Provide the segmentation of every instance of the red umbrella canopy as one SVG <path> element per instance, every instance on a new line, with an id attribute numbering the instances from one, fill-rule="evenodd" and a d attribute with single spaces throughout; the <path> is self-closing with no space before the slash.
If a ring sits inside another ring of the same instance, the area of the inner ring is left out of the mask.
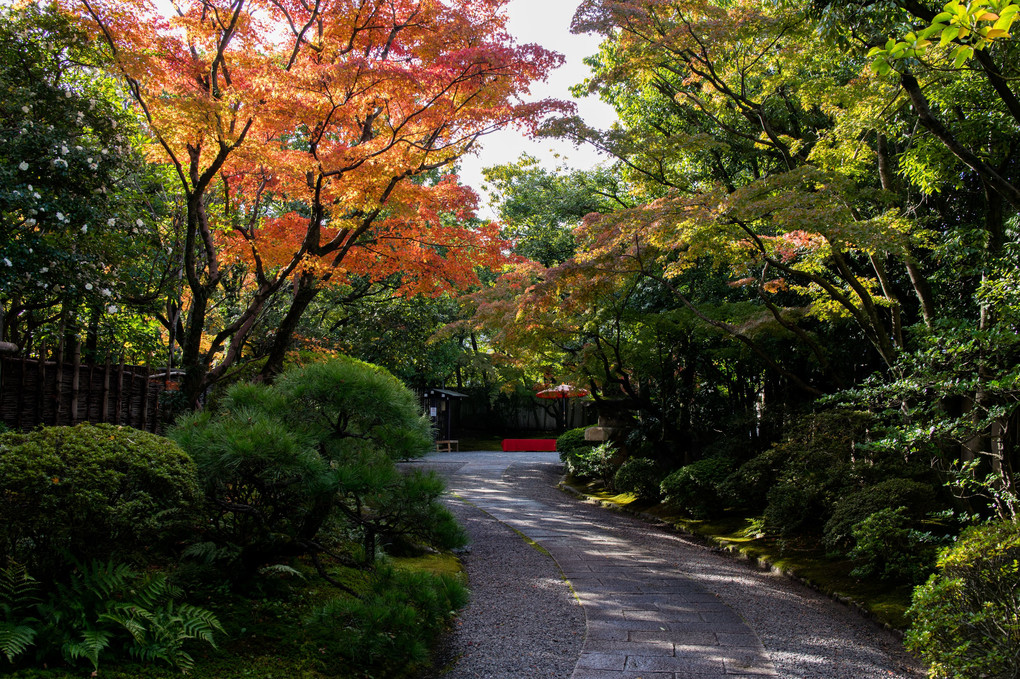
<path id="1" fill-rule="evenodd" d="M 588 390 L 579 387 L 575 387 L 567 384 L 562 384 L 549 388 L 536 392 L 537 397 L 550 399 L 565 398 L 582 397 L 588 395 Z"/>

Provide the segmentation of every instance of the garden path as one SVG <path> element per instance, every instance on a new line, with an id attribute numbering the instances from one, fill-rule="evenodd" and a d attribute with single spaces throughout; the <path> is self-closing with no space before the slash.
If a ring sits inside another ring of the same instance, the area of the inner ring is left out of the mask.
<path id="1" fill-rule="evenodd" d="M 893 635 L 843 606 L 783 576 L 758 570 L 648 523 L 577 499 L 554 488 L 562 470 L 556 453 L 461 452 L 433 454 L 410 465 L 432 467 L 447 478 L 453 507 L 477 543 L 466 559 L 474 599 L 485 598 L 487 588 L 502 587 L 486 571 L 517 568 L 518 556 L 528 563 L 512 578 L 523 584 L 542 567 L 528 542 L 517 537 L 502 543 L 499 552 L 478 560 L 477 556 L 497 524 L 511 528 L 541 548 L 572 589 L 583 610 L 583 643 L 557 647 L 558 652 L 533 653 L 526 674 L 520 669 L 520 649 L 510 652 L 494 641 L 492 654 L 484 649 L 494 635 L 485 633 L 487 617 L 497 613 L 490 591 L 487 606 L 472 605 L 462 615 L 465 623 L 452 641 L 462 657 L 447 677 L 602 679 L 703 679 L 727 677 L 773 677 L 869 679 L 873 677 L 920 677 L 924 674 Z M 541 644 L 541 637 L 566 636 L 567 630 L 531 630 L 544 614 L 527 602 L 528 592 L 503 590 L 498 596 L 512 604 L 520 597 L 524 608 L 513 615 L 520 635 L 533 636 L 529 644 Z M 576 653 L 576 661 L 563 663 L 563 652 Z M 574 606 L 568 596 L 560 596 L 560 607 Z M 506 623 L 506 610 L 499 610 L 501 625 Z"/>

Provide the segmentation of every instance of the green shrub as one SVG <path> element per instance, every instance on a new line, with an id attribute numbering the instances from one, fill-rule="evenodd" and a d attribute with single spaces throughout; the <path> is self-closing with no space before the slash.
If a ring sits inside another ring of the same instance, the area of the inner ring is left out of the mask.
<path id="1" fill-rule="evenodd" d="M 880 509 L 853 526 L 852 533 L 854 544 L 848 555 L 856 563 L 851 575 L 864 578 L 874 578 L 913 585 L 918 585 L 926 580 L 934 568 L 936 553 L 939 545 L 945 542 L 945 538 L 939 538 L 928 532 L 922 532 L 914 528 L 916 521 L 904 506 L 895 509 L 887 508 Z"/>
<path id="2" fill-rule="evenodd" d="M 556 448 L 561 461 L 567 466 L 568 472 L 577 455 L 588 452 L 597 444 L 585 440 L 584 435 L 586 428 L 582 427 L 568 430 L 559 436 L 556 441 Z"/>
<path id="3" fill-rule="evenodd" d="M 287 369 L 273 386 L 238 384 L 227 389 L 216 410 L 194 414 L 181 420 L 170 435 L 195 458 L 210 506 L 215 508 L 201 540 L 189 553 L 221 560 L 236 581 L 250 580 L 261 568 L 296 556 L 335 553 L 337 545 L 324 544 L 329 524 L 340 523 L 345 533 L 360 540 L 360 559 L 368 564 L 375 559 L 377 548 L 389 540 L 408 537 L 447 547 L 463 545 L 467 537 L 437 500 L 445 490 L 442 480 L 433 473 L 400 474 L 393 460 L 423 455 L 432 443 L 429 422 L 420 416 L 414 395 L 384 369 L 342 356 L 327 362 Z"/>
<path id="4" fill-rule="evenodd" d="M 625 461 L 617 470 L 614 477 L 614 487 L 619 492 L 629 492 L 641 499 L 654 501 L 659 499 L 662 473 L 654 461 L 647 458 L 632 458 Z"/>
<path id="5" fill-rule="evenodd" d="M 867 441 L 874 417 L 869 413 L 837 409 L 804 415 L 791 423 L 783 440 L 761 455 L 745 463 L 723 486 L 724 496 L 731 501 L 737 501 L 750 511 L 763 511 L 765 529 L 770 533 L 788 536 L 804 533 L 819 534 L 831 514 L 834 502 L 849 490 L 864 483 L 864 477 L 876 474 L 877 465 L 858 444 Z"/>
<path id="6" fill-rule="evenodd" d="M 316 609 L 306 622 L 309 637 L 308 644 L 317 651 L 324 672 L 346 675 L 353 669 L 361 675 L 376 677 L 414 676 L 429 665 L 429 646 L 447 626 L 457 610 L 467 604 L 468 592 L 456 577 L 422 572 L 406 572 L 383 568 L 375 575 L 370 592 L 361 599 L 349 598 L 336 599 Z"/>
<path id="7" fill-rule="evenodd" d="M 1020 527 L 1015 523 L 999 523 L 971 528 L 963 533 L 956 545 L 941 552 L 936 564 L 938 571 L 922 586 L 915 590 L 909 614 L 914 622 L 906 636 L 906 646 L 930 664 L 929 676 L 938 679 L 1016 679 L 1020 674 Z"/>
<path id="8" fill-rule="evenodd" d="M 617 468 L 616 459 L 618 452 L 610 442 L 605 442 L 587 450 L 576 450 L 566 463 L 568 473 L 576 478 L 584 480 L 595 480 L 600 481 L 608 487 L 612 486 L 613 477 Z"/>
<path id="9" fill-rule="evenodd" d="M 22 563 L 34 577 L 46 582 L 59 578 L 70 560 L 110 559 L 151 563 L 172 554 L 190 522 L 190 510 L 201 500 L 193 461 L 171 440 L 126 427 L 84 424 L 73 427 L 49 427 L 26 433 L 6 433 L 0 437 L 0 563 Z"/>
<path id="10" fill-rule="evenodd" d="M 773 487 L 767 495 L 767 503 L 763 513 L 763 530 L 769 534 L 787 537 L 794 535 L 819 533 L 828 514 L 824 487 L 817 484 L 784 481 Z"/>
<path id="11" fill-rule="evenodd" d="M 846 555 L 855 543 L 852 533 L 853 527 L 880 510 L 889 510 L 902 507 L 904 516 L 913 519 L 915 523 L 921 519 L 934 509 L 935 491 L 930 485 L 908 479 L 890 478 L 873 485 L 855 491 L 836 501 L 833 507 L 831 516 L 824 526 L 823 542 L 832 553 Z"/>
<path id="12" fill-rule="evenodd" d="M 720 487 L 733 470 L 733 464 L 731 460 L 723 458 L 707 458 L 685 466 L 671 473 L 661 482 L 660 489 L 664 502 L 672 505 L 696 518 L 707 518 L 718 514 L 722 509 L 723 502 L 720 496 Z"/>

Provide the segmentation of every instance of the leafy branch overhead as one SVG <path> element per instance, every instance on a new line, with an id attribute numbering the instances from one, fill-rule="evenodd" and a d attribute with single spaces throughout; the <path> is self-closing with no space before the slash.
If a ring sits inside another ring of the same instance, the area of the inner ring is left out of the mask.
<path id="1" fill-rule="evenodd" d="M 908 32 L 899 41 L 891 37 L 884 46 L 871 48 L 867 56 L 872 59 L 872 68 L 882 76 L 893 70 L 892 62 L 907 58 L 920 58 L 926 55 L 937 37 L 939 48 L 949 48 L 948 58 L 952 60 L 953 68 L 961 68 L 977 51 L 984 50 L 995 41 L 1010 38 L 1010 30 L 1020 10 L 1020 6 L 1007 0 L 974 0 L 968 3 L 953 0 L 945 5 L 944 11 L 936 15 L 928 26 L 920 30 Z"/>

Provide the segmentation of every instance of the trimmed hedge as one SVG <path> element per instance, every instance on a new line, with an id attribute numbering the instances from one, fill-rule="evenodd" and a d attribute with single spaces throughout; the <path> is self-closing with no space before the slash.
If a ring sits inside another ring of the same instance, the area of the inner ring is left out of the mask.
<path id="1" fill-rule="evenodd" d="M 172 555 L 191 522 L 189 512 L 201 502 L 194 463 L 176 444 L 168 439 L 127 427 L 85 424 L 70 427 L 47 427 L 27 433 L 9 432 L 0 436 L 0 562 L 18 562 L 40 581 L 49 581 L 61 575 L 70 559 L 84 562 L 109 559 L 150 565 Z"/>

